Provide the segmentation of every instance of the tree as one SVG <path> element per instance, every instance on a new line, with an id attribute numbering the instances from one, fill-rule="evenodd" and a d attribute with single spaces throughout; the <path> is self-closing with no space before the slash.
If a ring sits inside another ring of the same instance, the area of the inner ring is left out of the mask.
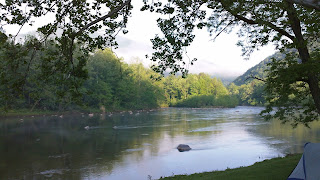
<path id="1" fill-rule="evenodd" d="M 1 103 L 0 108 L 6 110 L 12 108 L 30 108 L 32 112 L 35 107 L 40 106 L 45 109 L 58 110 L 62 109 L 73 101 L 77 101 L 79 93 L 78 89 L 86 77 L 85 71 L 83 68 L 87 60 L 81 58 L 74 60 L 72 69 L 70 61 L 62 62 L 63 57 L 62 57 L 54 41 L 48 41 L 41 47 L 38 40 L 33 37 L 27 37 L 24 43 L 13 44 L 13 43 L 4 41 L 4 42 L 0 44 L 0 97 Z M 76 50 L 74 52 L 76 58 L 82 57 L 82 53 Z"/>
<path id="2" fill-rule="evenodd" d="M 120 64 L 119 60 L 115 57 L 109 49 L 105 49 L 104 51 L 97 51 L 94 55 L 89 58 L 87 65 L 88 73 L 89 77 L 84 84 L 84 89 L 85 93 L 84 100 L 90 107 L 98 108 L 102 106 L 106 107 L 110 104 L 112 104 L 112 102 L 114 91 L 113 86 L 119 79 L 119 68 Z"/>
<path id="3" fill-rule="evenodd" d="M 46 52 L 47 58 L 40 58 L 40 64 L 44 64 L 43 71 L 47 73 L 45 77 L 49 77 L 51 73 L 59 75 L 60 72 L 67 75 L 62 81 L 68 81 L 64 85 L 73 91 L 73 95 L 79 94 L 77 89 L 81 86 L 83 81 L 73 81 L 73 79 L 77 79 L 88 76 L 84 69 L 89 53 L 94 51 L 97 48 L 103 48 L 109 46 L 117 46 L 114 36 L 120 32 L 127 33 L 125 28 L 132 8 L 130 0 L 125 1 L 117 0 L 106 1 L 102 0 L 91 1 L 73 0 L 61 1 L 57 0 L 49 1 L 38 1 L 28 0 L 24 1 L 16 0 L 0 3 L 1 14 L 0 19 L 0 47 L 0 51 L 13 53 L 14 48 L 20 52 L 13 55 L 5 59 L 8 64 L 15 64 L 15 67 L 25 67 L 25 64 L 34 65 L 33 58 L 25 59 L 26 54 L 33 53 L 33 57 L 39 53 L 44 53 L 43 49 L 47 49 L 46 44 L 54 43 L 55 51 Z M 33 25 L 35 18 L 45 16 L 52 13 L 55 17 L 54 21 L 47 24 L 37 29 L 39 35 L 34 43 L 30 43 L 27 49 L 16 40 L 17 34 L 5 34 L 2 27 L 8 24 L 13 24 L 20 25 L 19 33 L 22 27 L 26 24 Z M 24 76 L 11 76 L 15 77 L 15 81 L 5 82 L 5 84 L 12 84 L 4 90 L 14 92 L 21 94 L 26 82 Z M 103 29 L 106 34 L 97 36 L 91 35 L 98 31 Z M 28 68 L 20 69 L 22 74 L 29 74 Z M 74 53 L 78 50 L 83 53 L 79 56 Z M 39 75 L 36 79 L 40 79 L 44 77 Z M 3 55 L 1 60 L 5 60 Z M 55 58 L 54 63 L 51 58 Z M 50 67 L 55 65 L 55 69 Z M 106 10 L 108 13 L 103 15 Z"/>
<path id="4" fill-rule="evenodd" d="M 195 28 L 201 29 L 207 27 L 211 35 L 217 36 L 223 32 L 229 32 L 235 27 L 239 27 L 238 35 L 241 39 L 238 44 L 242 47 L 244 56 L 249 56 L 254 50 L 271 42 L 275 43 L 279 49 L 283 52 L 287 49 L 297 49 L 297 55 L 300 60 L 290 61 L 280 66 L 276 63 L 271 64 L 279 73 L 267 79 L 267 87 L 270 97 L 268 100 L 278 100 L 289 95 L 280 88 L 285 88 L 284 84 L 292 86 L 299 81 L 303 82 L 304 87 L 308 88 L 307 92 L 312 99 L 310 106 L 303 106 L 303 111 L 296 111 L 300 113 L 299 118 L 292 118 L 293 122 L 309 122 L 318 119 L 320 112 L 320 99 L 319 76 L 320 72 L 319 63 L 319 49 L 315 48 L 311 51 L 310 47 L 312 43 L 317 41 L 320 33 L 320 24 L 318 20 L 320 17 L 319 4 L 314 1 L 315 8 L 306 7 L 306 2 L 314 2 L 312 1 L 300 1 L 299 4 L 293 4 L 299 1 L 283 0 L 284 1 L 248 1 L 244 0 L 238 1 L 217 0 L 213 1 L 187 1 L 173 0 L 164 5 L 155 3 L 146 4 L 143 9 L 157 12 L 163 14 L 170 14 L 169 18 L 158 19 L 158 25 L 163 33 L 163 36 L 158 35 L 152 40 L 154 49 L 156 50 L 151 58 L 154 61 L 160 61 L 158 65 L 152 68 L 162 74 L 169 66 L 173 72 L 180 71 L 187 73 L 182 66 L 184 64 L 183 57 L 185 47 L 190 45 L 194 38 L 193 32 Z M 271 103 L 264 112 L 267 118 L 276 117 L 289 120 L 286 112 L 293 110 L 297 105 L 292 104 L 286 108 L 278 108 L 278 113 L 272 114 L 273 109 L 270 105 L 275 105 L 281 107 L 283 100 L 276 103 Z M 290 76 L 294 72 L 301 72 L 296 76 Z M 293 56 L 288 54 L 286 59 L 289 60 Z M 284 73 L 287 78 L 283 79 Z M 282 76 L 278 75 L 282 72 Z M 304 6 L 299 5 L 303 3 Z"/>
<path id="5" fill-rule="evenodd" d="M 225 0 L 192 0 L 188 1 L 176 0 L 171 0 L 164 4 L 155 0 L 150 3 L 146 0 L 141 10 L 147 10 L 169 16 L 168 18 L 158 19 L 158 25 L 163 33 L 152 39 L 153 47 L 155 51 L 150 60 L 158 62 L 158 66 L 153 66 L 154 70 L 161 73 L 169 69 L 173 72 L 181 71 L 185 76 L 188 72 L 184 67 L 185 62 L 183 60 L 185 47 L 190 45 L 195 37 L 193 33 L 194 29 L 207 27 L 211 35 L 217 36 L 223 32 L 229 32 L 235 27 L 239 27 L 239 36 L 243 38 L 238 43 L 243 49 L 243 55 L 249 56 L 252 51 L 271 42 L 277 44 L 279 49 L 283 51 L 288 48 L 296 48 L 300 60 L 294 67 L 302 72 L 297 79 L 291 79 L 287 84 L 292 85 L 299 81 L 303 81 L 312 99 L 313 108 L 307 110 L 318 115 L 306 116 L 311 121 L 316 119 L 320 112 L 319 67 L 319 56 L 311 54 L 309 45 L 319 37 L 320 26 L 318 22 L 320 15 L 318 2 L 311 0 L 253 1 L 241 0 L 237 1 Z M 56 17 L 55 21 L 38 29 L 45 39 L 62 29 L 62 35 L 56 37 L 58 47 L 64 56 L 63 61 L 73 62 L 73 52 L 74 44 L 80 44 L 83 52 L 87 52 L 91 50 L 109 45 L 116 45 L 114 38 L 118 31 L 125 28 L 132 8 L 131 1 L 112 0 L 104 1 L 100 0 L 92 1 L 60 1 L 56 0 L 40 2 L 36 1 L 28 1 L 13 0 L 1 5 L 1 23 L 17 24 L 22 25 L 32 22 L 30 17 L 39 17 L 49 13 L 54 13 Z M 89 35 L 104 27 L 106 35 L 94 37 Z M 276 79 L 268 78 L 269 81 L 281 82 L 280 78 Z M 291 63 L 286 63 L 287 69 L 292 69 Z M 280 91 L 277 91 L 279 96 L 287 96 Z M 269 114 L 272 109 L 268 108 L 265 113 Z M 107 15 L 102 15 L 104 10 L 108 11 Z M 191 64 L 198 59 L 194 58 Z M 123 29 L 123 33 L 128 32 Z M 12 36 L 13 41 L 16 36 Z M 286 110 L 282 111 L 285 115 Z"/>

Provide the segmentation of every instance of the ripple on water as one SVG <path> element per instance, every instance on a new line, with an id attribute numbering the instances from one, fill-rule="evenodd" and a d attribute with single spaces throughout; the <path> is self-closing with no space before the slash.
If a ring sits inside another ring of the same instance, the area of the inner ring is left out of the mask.
<path id="1" fill-rule="evenodd" d="M 145 150 L 142 148 L 137 148 L 135 149 L 128 149 L 123 152 L 135 152 Z"/>
<path id="2" fill-rule="evenodd" d="M 118 130 L 125 129 L 135 129 L 139 127 L 135 126 L 113 126 L 113 129 L 120 129 Z"/>
<path id="3" fill-rule="evenodd" d="M 52 169 L 50 170 L 46 170 L 39 173 L 37 174 L 44 175 L 46 177 L 51 177 L 56 174 L 61 175 L 63 174 L 63 171 L 68 171 L 65 169 Z"/>
<path id="4" fill-rule="evenodd" d="M 143 143 L 144 146 L 152 146 L 152 144 L 148 143 Z"/>
<path id="5" fill-rule="evenodd" d="M 48 156 L 48 158 L 54 158 L 52 159 L 63 158 L 71 155 L 68 153 L 65 154 L 55 155 Z"/>
<path id="6" fill-rule="evenodd" d="M 257 126 L 261 125 L 270 124 L 270 122 L 261 122 L 257 121 L 259 122 L 252 122 L 244 124 L 247 126 Z"/>
<path id="7" fill-rule="evenodd" d="M 198 128 L 198 129 L 187 131 L 190 132 L 203 132 L 214 131 L 218 130 L 216 126 L 211 126 L 213 127 Z"/>
<path id="8" fill-rule="evenodd" d="M 269 140 L 269 144 L 275 145 L 279 144 L 283 144 L 286 142 L 282 140 L 271 140 L 270 142 Z"/>

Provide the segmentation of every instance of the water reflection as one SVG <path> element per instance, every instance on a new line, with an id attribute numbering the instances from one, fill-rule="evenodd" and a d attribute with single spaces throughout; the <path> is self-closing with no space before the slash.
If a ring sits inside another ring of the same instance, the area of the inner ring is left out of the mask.
<path id="1" fill-rule="evenodd" d="M 301 127 L 294 129 L 289 125 L 281 125 L 278 121 L 266 122 L 257 115 L 262 109 L 257 107 L 239 107 L 230 109 L 188 109 L 170 108 L 149 112 L 127 112 L 115 114 L 98 114 L 93 116 L 83 115 L 73 115 L 38 117 L 0 119 L 0 179 L 41 179 L 45 178 L 80 179 L 135 179 L 146 179 L 150 175 L 154 178 L 176 174 L 181 174 L 224 169 L 249 165 L 267 158 L 277 157 L 289 153 L 302 152 L 303 143 L 310 141 L 318 143 L 320 136 L 320 126 L 318 122 L 311 125 L 312 129 Z M 187 144 L 191 146 L 192 150 L 188 152 L 180 153 L 175 149 L 178 144 Z"/>

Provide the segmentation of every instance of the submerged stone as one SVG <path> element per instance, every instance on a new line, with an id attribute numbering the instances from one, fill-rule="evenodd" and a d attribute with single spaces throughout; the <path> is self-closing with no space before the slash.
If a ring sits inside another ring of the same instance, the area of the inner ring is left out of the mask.
<path id="1" fill-rule="evenodd" d="M 188 151 L 191 150 L 190 146 L 185 144 L 179 144 L 177 148 L 179 151 L 180 152 Z"/>

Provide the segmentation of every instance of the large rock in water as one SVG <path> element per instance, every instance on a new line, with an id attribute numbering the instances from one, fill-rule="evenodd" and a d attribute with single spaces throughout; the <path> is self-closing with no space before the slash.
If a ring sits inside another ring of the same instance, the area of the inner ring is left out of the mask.
<path id="1" fill-rule="evenodd" d="M 180 152 L 188 151 L 192 149 L 188 146 L 190 145 L 183 144 L 179 144 L 177 148 L 179 151 Z"/>

